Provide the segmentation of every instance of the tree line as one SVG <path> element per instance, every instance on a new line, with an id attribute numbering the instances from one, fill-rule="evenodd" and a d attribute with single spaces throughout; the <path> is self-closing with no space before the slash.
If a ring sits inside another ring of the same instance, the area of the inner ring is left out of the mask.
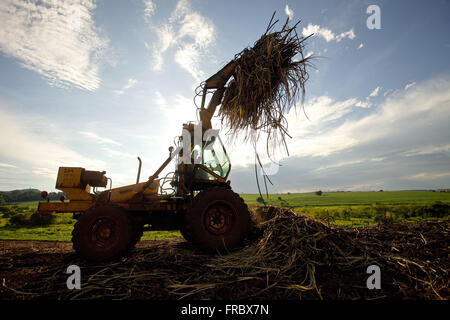
<path id="1" fill-rule="evenodd" d="M 24 189 L 22 190 L 4 191 L 0 191 L 0 204 L 3 203 L 3 204 L 8 203 L 17 202 L 36 201 L 43 200 L 41 197 L 41 191 L 37 189 Z M 62 192 L 50 192 L 48 196 L 50 200 L 59 200 L 61 195 L 65 194 Z"/>

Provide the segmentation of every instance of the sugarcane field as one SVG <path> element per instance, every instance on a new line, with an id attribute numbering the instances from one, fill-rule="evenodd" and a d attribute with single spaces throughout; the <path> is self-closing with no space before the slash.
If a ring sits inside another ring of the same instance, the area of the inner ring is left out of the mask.
<path id="1" fill-rule="evenodd" d="M 35 1 L 7 0 L 0 3 L 0 114 L 2 133 L 0 140 L 0 241 L 0 304 L 11 307 L 33 303 L 101 301 L 120 309 L 113 301 L 151 303 L 141 305 L 169 318 L 188 319 L 278 318 L 310 305 L 314 311 L 329 304 L 331 310 L 344 302 L 362 303 L 381 315 L 381 304 L 389 302 L 411 312 L 421 304 L 402 305 L 405 301 L 436 302 L 441 307 L 450 299 L 450 121 L 450 44 L 448 40 L 450 2 L 402 1 L 377 2 L 320 0 L 316 2 L 266 1 L 140 0 L 136 1 L 58 0 Z"/>

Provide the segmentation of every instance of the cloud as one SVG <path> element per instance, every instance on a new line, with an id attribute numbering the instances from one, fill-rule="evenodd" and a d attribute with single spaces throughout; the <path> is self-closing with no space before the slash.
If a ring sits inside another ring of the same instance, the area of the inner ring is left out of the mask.
<path id="1" fill-rule="evenodd" d="M 154 15 L 156 7 L 152 0 L 145 0 L 143 1 L 144 5 L 144 16 L 147 21 Z"/>
<path id="2" fill-rule="evenodd" d="M 156 44 L 152 46 L 152 69 L 155 71 L 162 71 L 164 62 L 163 55 L 170 47 L 177 47 L 174 57 L 175 62 L 181 67 L 191 74 L 197 81 L 203 80 L 204 75 L 199 65 L 201 56 L 205 55 L 209 47 L 214 43 L 216 35 L 215 27 L 212 21 L 193 10 L 187 0 L 180 0 L 172 13 L 166 22 L 158 26 L 151 24 L 150 28 L 156 33 L 158 40 Z"/>
<path id="3" fill-rule="evenodd" d="M 343 39 L 345 38 L 354 39 L 356 36 L 353 28 L 346 32 L 343 32 L 337 35 L 330 29 L 313 24 L 309 23 L 307 26 L 302 29 L 302 35 L 306 37 L 312 34 L 314 34 L 325 39 L 327 43 L 328 42 L 335 40 L 333 41 L 339 42 Z"/>
<path id="4" fill-rule="evenodd" d="M 175 43 L 176 34 L 173 30 L 172 26 L 168 24 L 165 24 L 159 27 L 152 27 L 152 29 L 156 34 L 158 38 L 158 44 L 154 45 L 152 51 L 153 61 L 152 66 L 152 70 L 157 71 L 161 71 L 163 66 L 163 53 L 168 50 L 171 45 Z"/>
<path id="5" fill-rule="evenodd" d="M 331 130 L 327 130 L 325 134 L 319 135 L 308 139 L 310 148 L 305 148 L 304 137 L 300 136 L 298 140 L 303 140 L 303 148 L 299 143 L 297 153 L 301 155 L 319 155 L 342 151 L 354 146 L 380 140 L 388 137 L 391 144 L 397 137 L 399 145 L 415 144 L 418 140 L 417 132 L 422 132 L 432 123 L 433 128 L 444 123 L 443 117 L 450 116 L 450 107 L 447 103 L 450 99 L 450 81 L 446 79 L 428 81 L 415 90 L 406 92 L 386 100 L 372 113 L 360 119 L 351 121 L 347 120 L 341 125 Z M 300 123 L 289 124 L 293 127 L 300 126 Z"/>
<path id="6" fill-rule="evenodd" d="M 56 176 L 56 171 L 53 169 L 48 168 L 34 167 L 31 171 L 33 174 L 45 177 L 50 179 L 54 179 Z"/>
<path id="7" fill-rule="evenodd" d="M 353 28 L 346 32 L 344 32 L 336 36 L 336 41 L 339 42 L 343 39 L 347 37 L 350 39 L 354 39 L 356 37 L 354 31 L 354 29 Z"/>
<path id="8" fill-rule="evenodd" d="M 130 78 L 129 80 L 128 78 L 127 84 L 122 88 L 125 90 L 127 90 L 133 87 L 137 84 L 138 81 L 135 79 Z"/>
<path id="9" fill-rule="evenodd" d="M 162 108 L 166 107 L 167 106 L 167 102 L 165 98 L 164 97 L 161 92 L 157 91 L 155 91 L 155 97 L 154 101 L 156 105 Z"/>
<path id="10" fill-rule="evenodd" d="M 288 142 L 289 146 L 289 152 L 291 156 L 301 156 L 313 154 L 320 154 L 325 155 L 333 152 L 334 148 L 342 147 L 331 143 L 328 147 L 328 138 L 324 137 L 323 142 L 316 140 L 313 144 L 305 143 L 308 139 L 313 139 L 316 132 L 321 133 L 328 127 L 340 121 L 355 108 L 360 101 L 356 97 L 341 101 L 337 101 L 327 96 L 320 96 L 314 97 L 305 102 L 304 110 L 292 108 L 286 116 L 289 126 L 289 134 L 299 140 L 299 144 L 293 144 Z M 248 143 L 244 143 L 243 138 L 239 138 L 234 144 L 229 146 L 229 155 L 232 160 L 233 166 L 238 166 L 247 167 L 254 164 L 254 149 Z M 266 155 L 266 135 L 262 133 L 257 145 L 257 150 L 264 150 L 259 153 L 263 164 L 270 164 L 270 160 Z M 287 157 L 287 155 L 282 148 L 274 150 L 276 155 L 271 159 L 278 162 Z"/>
<path id="11" fill-rule="evenodd" d="M 0 167 L 11 168 L 16 168 L 18 167 L 10 164 L 0 163 Z"/>
<path id="12" fill-rule="evenodd" d="M 418 180 L 432 180 L 450 177 L 450 172 L 438 173 L 423 172 L 417 174 L 411 175 L 404 177 L 405 179 Z"/>
<path id="13" fill-rule="evenodd" d="M 114 93 L 118 95 L 122 95 L 123 94 L 129 89 L 135 86 L 138 82 L 138 80 L 131 78 L 130 77 L 127 81 L 127 83 L 119 90 L 113 90 Z"/>
<path id="14" fill-rule="evenodd" d="M 329 42 L 335 39 L 335 35 L 334 32 L 329 29 L 320 27 L 319 25 L 308 24 L 307 27 L 302 29 L 302 33 L 304 37 L 314 34 L 323 38 L 328 42 Z"/>
<path id="15" fill-rule="evenodd" d="M 448 123 L 450 116 L 450 78 L 432 78 L 418 84 L 406 91 L 401 90 L 379 102 L 369 109 L 362 111 L 357 108 L 359 100 L 355 98 L 337 100 L 327 96 L 317 97 L 305 102 L 305 110 L 310 120 L 306 119 L 302 112 L 295 113 L 292 109 L 288 114 L 289 132 L 293 138 L 287 140 L 290 156 L 281 159 L 281 166 L 276 174 L 270 177 L 278 191 L 342 190 L 413 189 L 428 189 L 448 187 L 448 178 L 450 155 Z M 236 149 L 228 150 L 234 167 L 230 178 L 239 192 L 255 192 L 253 161 L 251 150 L 248 145 L 243 145 Z M 243 158 L 248 158 L 247 166 L 237 164 Z"/>
<path id="16" fill-rule="evenodd" d="M 159 132 L 162 135 L 169 133 L 171 137 L 175 133 L 181 132 L 182 124 L 187 122 L 196 120 L 196 109 L 194 105 L 193 101 L 191 97 L 186 97 L 180 94 L 176 94 L 168 100 L 162 96 L 161 92 L 156 92 L 155 95 L 154 103 L 160 107 L 161 112 L 162 116 L 166 118 L 166 121 L 164 121 L 164 125 Z"/>
<path id="17" fill-rule="evenodd" d="M 379 86 L 377 87 L 370 93 L 369 97 L 374 97 L 378 96 L 379 93 L 382 88 L 382 87 Z"/>
<path id="18" fill-rule="evenodd" d="M 93 141 L 99 144 L 109 144 L 116 145 L 120 146 L 121 144 L 113 140 L 99 136 L 96 134 L 91 132 L 81 131 L 82 132 L 78 132 Z"/>
<path id="19" fill-rule="evenodd" d="M 357 104 L 356 102 L 355 106 L 363 108 L 369 108 L 373 105 L 366 99 L 365 101 L 357 101 Z"/>
<path id="20" fill-rule="evenodd" d="M 407 156 L 424 155 L 437 153 L 446 152 L 450 151 L 450 144 L 446 144 L 440 145 L 431 144 L 431 145 L 420 146 L 420 147 L 409 150 L 404 153 Z"/>
<path id="21" fill-rule="evenodd" d="M 292 9 L 291 10 L 287 4 L 286 3 L 285 10 L 285 14 L 288 16 L 289 20 L 293 20 L 292 19 L 294 15 L 294 11 Z"/>
<path id="22" fill-rule="evenodd" d="M 50 85 L 62 87 L 74 86 L 83 89 L 93 91 L 99 87 L 101 80 L 99 74 L 100 63 L 108 46 L 108 39 L 101 35 L 93 20 L 93 13 L 96 7 L 92 0 L 83 0 L 69 2 L 60 0 L 50 0 L 34 2 L 15 0 L 0 1 L 0 50 L 8 56 L 18 60 L 20 65 L 38 73 L 46 79 Z"/>
<path id="23" fill-rule="evenodd" d="M 2 123 L 2 131 L 3 137 L 0 141 L 0 156 L 4 159 L 8 159 L 13 162 L 15 168 L 20 163 L 32 168 L 33 172 L 36 174 L 52 173 L 53 180 L 59 166 L 85 166 L 99 169 L 105 164 L 101 161 L 93 160 L 57 142 L 56 138 L 51 136 L 43 137 L 42 132 L 32 132 L 30 129 L 32 123 L 38 121 L 45 124 L 45 119 L 40 119 L 36 116 L 30 118 L 23 116 L 13 116 L 0 108 L 0 123 Z"/>
<path id="24" fill-rule="evenodd" d="M 180 21 L 181 25 L 178 32 L 177 40 L 181 40 L 187 37 L 193 39 L 196 46 L 200 48 L 205 48 L 213 42 L 215 38 L 215 28 L 213 24 L 206 18 L 195 12 L 188 11 Z"/>
<path id="25" fill-rule="evenodd" d="M 113 149 L 106 147 L 102 147 L 102 150 L 106 152 L 109 157 L 113 157 L 114 158 L 118 157 L 127 158 L 136 158 L 136 156 L 129 153 Z"/>
<path id="26" fill-rule="evenodd" d="M 408 83 L 404 88 L 404 90 L 407 90 L 417 84 L 415 83 L 417 82 L 410 82 L 412 83 Z"/>
<path id="27" fill-rule="evenodd" d="M 204 73 L 200 70 L 199 63 L 200 53 L 194 44 L 185 44 L 182 48 L 178 49 L 175 55 L 175 60 L 181 67 L 189 72 L 197 81 L 201 81 L 204 77 Z"/>
<path id="28" fill-rule="evenodd" d="M 327 169 L 338 168 L 345 166 L 349 166 L 361 163 L 367 161 L 367 159 L 359 159 L 357 160 L 343 161 L 336 163 L 330 164 L 323 166 L 317 168 L 316 171 L 327 170 Z"/>

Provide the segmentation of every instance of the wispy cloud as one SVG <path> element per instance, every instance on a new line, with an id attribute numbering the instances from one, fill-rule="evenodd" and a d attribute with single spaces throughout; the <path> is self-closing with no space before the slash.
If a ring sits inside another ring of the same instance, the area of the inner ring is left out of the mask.
<path id="1" fill-rule="evenodd" d="M 17 166 L 9 164 L 4 163 L 0 163 L 0 167 L 11 168 L 17 168 Z"/>
<path id="2" fill-rule="evenodd" d="M 339 33 L 341 34 L 336 34 L 332 30 L 325 27 L 321 27 L 320 25 L 317 25 L 309 23 L 307 26 L 302 29 L 302 32 L 303 36 L 308 36 L 312 34 L 314 34 L 317 36 L 321 37 L 326 40 L 326 42 L 334 41 L 339 42 L 343 39 L 345 38 L 354 39 L 356 36 L 353 28 L 345 32 Z"/>
<path id="3" fill-rule="evenodd" d="M 450 172 L 438 173 L 424 172 L 404 177 L 405 179 L 418 180 L 432 180 L 450 177 Z"/>
<path id="4" fill-rule="evenodd" d="M 285 9 L 285 14 L 288 16 L 289 20 L 293 20 L 292 19 L 294 15 L 294 11 L 293 10 L 289 8 L 288 4 L 286 4 Z"/>
<path id="5" fill-rule="evenodd" d="M 144 5 L 144 16 L 147 21 L 154 15 L 156 8 L 156 7 L 152 0 L 145 0 L 143 1 Z"/>
<path id="6" fill-rule="evenodd" d="M 100 85 L 99 66 L 105 51 L 108 46 L 108 39 L 99 34 L 99 30 L 93 20 L 93 13 L 96 7 L 92 0 L 65 1 L 61 0 L 49 0 L 34 2 L 15 0 L 0 1 L 0 50 L 8 56 L 17 59 L 20 65 L 36 72 L 43 76 L 52 85 L 65 87 L 72 86 L 92 91 L 97 89 Z"/>
<path id="7" fill-rule="evenodd" d="M 449 188 L 449 139 L 448 120 L 450 116 L 450 77 L 437 77 L 417 84 L 408 90 L 400 90 L 379 102 L 372 108 L 362 112 L 351 105 L 357 103 L 359 99 L 338 100 L 325 96 L 305 102 L 305 106 L 309 121 L 300 113 L 296 116 L 288 113 L 289 129 L 292 139 L 287 140 L 290 156 L 282 160 L 278 172 L 271 177 L 276 191 L 303 192 L 315 190 L 384 190 Z M 235 166 L 250 151 L 243 146 L 236 150 L 228 150 L 234 166 L 230 179 L 239 192 L 255 192 L 253 166 Z M 312 107 L 318 107 L 317 114 L 313 116 Z M 254 159 L 249 157 L 250 165 Z M 334 114 L 339 109 L 341 114 Z"/>
<path id="8" fill-rule="evenodd" d="M 81 131 L 80 134 L 81 134 L 93 141 L 100 144 L 107 144 L 116 145 L 120 146 L 121 144 L 113 140 L 103 137 L 91 132 Z"/>
<path id="9" fill-rule="evenodd" d="M 163 55 L 166 50 L 175 43 L 176 34 L 173 30 L 172 26 L 168 24 L 163 25 L 159 27 L 152 26 L 152 29 L 156 34 L 158 38 L 158 43 L 148 47 L 152 49 L 152 70 L 157 71 L 161 71 L 163 67 Z"/>
<path id="10" fill-rule="evenodd" d="M 426 132 L 428 127 L 431 123 L 435 133 L 444 128 L 445 119 L 450 115 L 450 107 L 447 103 L 450 99 L 450 79 L 435 79 L 424 83 L 414 90 L 409 90 L 388 99 L 381 103 L 375 111 L 362 118 L 355 120 L 347 120 L 340 125 L 322 132 L 315 129 L 316 135 L 308 128 L 304 131 L 299 129 L 293 132 L 297 138 L 293 142 L 292 153 L 298 156 L 307 156 L 327 155 L 354 147 L 358 145 L 371 143 L 373 141 L 381 141 L 389 136 L 390 145 L 396 144 L 400 147 L 406 148 L 411 145 L 424 144 L 427 135 L 423 134 L 417 138 L 417 132 Z M 291 128 L 302 128 L 304 124 L 294 121 L 289 122 Z M 331 109 L 335 109 L 336 102 L 330 102 L 325 104 L 331 106 Z M 321 126 L 326 125 L 325 118 L 320 119 Z M 343 104 L 348 105 L 348 102 Z"/>
<path id="11" fill-rule="evenodd" d="M 136 156 L 126 152 L 109 148 L 110 147 L 102 147 L 102 150 L 106 152 L 108 156 L 113 157 L 131 158 L 135 158 Z"/>
<path id="12" fill-rule="evenodd" d="M 445 151 L 448 147 L 448 134 L 445 122 L 450 116 L 450 107 L 447 102 L 450 98 L 450 79 L 433 79 L 407 91 L 402 91 L 382 101 L 362 116 L 356 107 L 371 107 L 371 103 L 354 98 L 339 101 L 327 96 L 315 97 L 305 102 L 305 112 L 308 118 L 293 109 L 286 115 L 289 125 L 289 132 L 293 139 L 287 141 L 291 158 L 320 157 L 326 157 L 364 146 L 371 150 L 381 150 L 372 158 L 379 159 L 384 158 L 383 153 L 402 152 L 409 151 L 415 154 L 419 153 Z M 247 166 L 253 163 L 254 157 L 248 145 L 238 144 L 229 151 L 234 165 Z M 347 161 L 358 161 L 361 159 L 350 159 Z M 433 132 L 428 126 L 433 125 Z M 418 132 L 422 133 L 419 137 Z"/>
<path id="13" fill-rule="evenodd" d="M 152 69 L 160 72 L 163 68 L 164 60 L 163 55 L 169 48 L 177 46 L 178 48 L 175 53 L 174 58 L 175 62 L 188 72 L 198 81 L 199 81 L 205 76 L 199 65 L 200 58 L 214 42 L 216 34 L 215 26 L 212 21 L 193 10 L 187 0 L 180 0 L 166 22 L 158 26 L 150 23 L 150 27 L 156 34 L 158 38 L 158 42 L 153 45 L 147 45 L 152 51 Z"/>
<path id="14" fill-rule="evenodd" d="M 127 90 L 136 85 L 138 81 L 135 79 L 130 78 L 129 80 L 128 78 L 127 84 L 122 88 L 125 90 Z"/>
<path id="15" fill-rule="evenodd" d="M 339 42 L 346 37 L 350 39 L 354 39 L 356 36 L 354 32 L 354 30 L 353 28 L 346 32 L 343 32 L 337 35 L 336 37 L 336 41 Z"/>
<path id="16" fill-rule="evenodd" d="M 295 138 L 292 142 L 295 144 L 289 146 L 289 152 L 291 156 L 318 155 L 326 155 L 332 153 L 338 148 L 344 147 L 342 145 L 335 145 L 328 139 L 324 135 L 323 139 L 314 139 L 315 136 L 320 136 L 326 132 L 326 128 L 333 127 L 338 123 L 342 122 L 345 116 L 352 112 L 362 102 L 356 98 L 352 98 L 341 101 L 337 101 L 329 96 L 314 97 L 305 102 L 303 110 L 293 108 L 286 116 L 289 126 L 289 134 Z M 228 148 L 234 166 L 239 166 L 246 167 L 254 163 L 254 155 L 253 148 L 242 142 L 238 142 Z M 265 144 L 267 136 L 261 132 L 257 147 L 258 150 L 266 150 Z M 277 163 L 287 156 L 282 148 L 271 158 Z M 265 164 L 270 163 L 270 159 L 266 157 L 264 152 L 261 152 L 261 161 Z M 345 146 L 351 146 L 352 141 L 346 141 Z M 313 138 L 314 143 L 303 143 Z M 297 140 L 302 142 L 296 143 Z"/>
<path id="17" fill-rule="evenodd" d="M 176 51 L 175 56 L 175 60 L 180 66 L 191 74 L 196 80 L 196 81 L 200 81 L 204 76 L 203 72 L 199 69 L 199 63 L 200 53 L 198 49 L 195 45 L 191 43 L 192 44 L 184 44 L 181 48 Z"/>
<path id="18" fill-rule="evenodd" d="M 316 171 L 329 170 L 327 169 L 339 168 L 345 166 L 349 166 L 365 162 L 368 159 L 356 159 L 358 160 L 343 161 L 336 163 L 330 164 L 323 166 L 317 168 Z"/>
<path id="19" fill-rule="evenodd" d="M 136 79 L 130 78 L 127 81 L 127 82 L 121 89 L 117 90 L 113 90 L 114 93 L 120 95 L 124 94 L 126 91 L 127 90 L 135 86 L 138 82 Z"/>
<path id="20" fill-rule="evenodd" d="M 450 150 L 450 144 L 436 145 L 431 144 L 433 145 L 427 145 L 412 149 L 405 152 L 406 157 L 407 156 L 424 155 L 425 155 L 443 152 L 449 152 Z"/>
<path id="21" fill-rule="evenodd" d="M 382 88 L 382 87 L 379 86 L 377 87 L 370 93 L 369 97 L 374 97 L 378 96 L 379 93 Z"/>
<path id="22" fill-rule="evenodd" d="M 102 161 L 94 160 L 84 156 L 66 146 L 60 144 L 56 138 L 49 136 L 44 139 L 40 132 L 32 132 L 29 128 L 29 123 L 36 120 L 36 116 L 32 120 L 23 116 L 14 116 L 0 109 L 0 123 L 2 123 L 2 133 L 4 138 L 0 139 L 0 154 L 2 158 L 9 159 L 15 163 L 19 163 L 29 167 L 35 168 L 34 171 L 42 173 L 45 170 L 53 172 L 53 179 L 58 166 L 86 166 L 94 169 L 96 168 L 100 169 L 104 164 Z M 39 121 L 46 121 L 42 119 Z"/>
<path id="23" fill-rule="evenodd" d="M 52 168 L 33 167 L 31 171 L 33 174 L 45 177 L 50 179 L 54 179 L 56 176 L 56 171 Z"/>
<path id="24" fill-rule="evenodd" d="M 372 105 L 368 100 L 367 98 L 365 101 L 360 101 L 362 100 L 357 101 L 357 104 L 356 102 L 355 106 L 363 108 L 370 108 Z"/>
<path id="25" fill-rule="evenodd" d="M 162 108 L 166 107 L 167 106 L 167 102 L 165 98 L 161 92 L 159 91 L 155 91 L 155 97 L 154 101 L 156 105 Z"/>
<path id="26" fill-rule="evenodd" d="M 417 82 L 410 82 L 412 83 L 408 83 L 404 88 L 404 90 L 407 90 L 417 84 L 415 83 Z"/>

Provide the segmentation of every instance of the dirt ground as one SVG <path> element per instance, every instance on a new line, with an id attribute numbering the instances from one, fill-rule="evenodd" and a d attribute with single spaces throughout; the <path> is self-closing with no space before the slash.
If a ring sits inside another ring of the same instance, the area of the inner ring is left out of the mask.
<path id="1" fill-rule="evenodd" d="M 125 256 L 109 262 L 95 264 L 86 262 L 74 252 L 71 242 L 0 240 L 0 300 L 48 299 L 53 300 L 129 299 L 162 300 L 192 299 L 239 300 L 284 300 L 423 299 L 450 299 L 449 223 L 443 221 L 406 224 L 383 224 L 378 226 L 359 228 L 339 228 L 284 210 L 254 229 L 254 235 L 245 241 L 242 246 L 228 254 L 211 254 L 181 239 L 138 242 L 135 248 Z M 371 290 L 366 286 L 367 266 L 377 265 L 382 271 L 380 290 Z M 81 269 L 81 290 L 68 290 L 66 283 L 69 276 L 66 272 L 69 265 L 78 265 Z"/>
<path id="2" fill-rule="evenodd" d="M 67 241 L 38 241 L 16 240 L 0 240 L 0 279 L 3 283 L 0 287 L 0 300 L 4 294 L 12 293 L 21 294 L 20 290 L 16 292 L 15 288 L 20 288 L 34 282 L 38 282 L 41 275 L 59 266 L 67 264 L 77 258 L 75 252 L 72 248 L 72 243 Z M 187 243 L 183 240 L 159 240 L 155 241 L 141 241 L 137 243 L 135 251 L 150 251 L 159 247 L 170 247 L 180 243 Z"/>

